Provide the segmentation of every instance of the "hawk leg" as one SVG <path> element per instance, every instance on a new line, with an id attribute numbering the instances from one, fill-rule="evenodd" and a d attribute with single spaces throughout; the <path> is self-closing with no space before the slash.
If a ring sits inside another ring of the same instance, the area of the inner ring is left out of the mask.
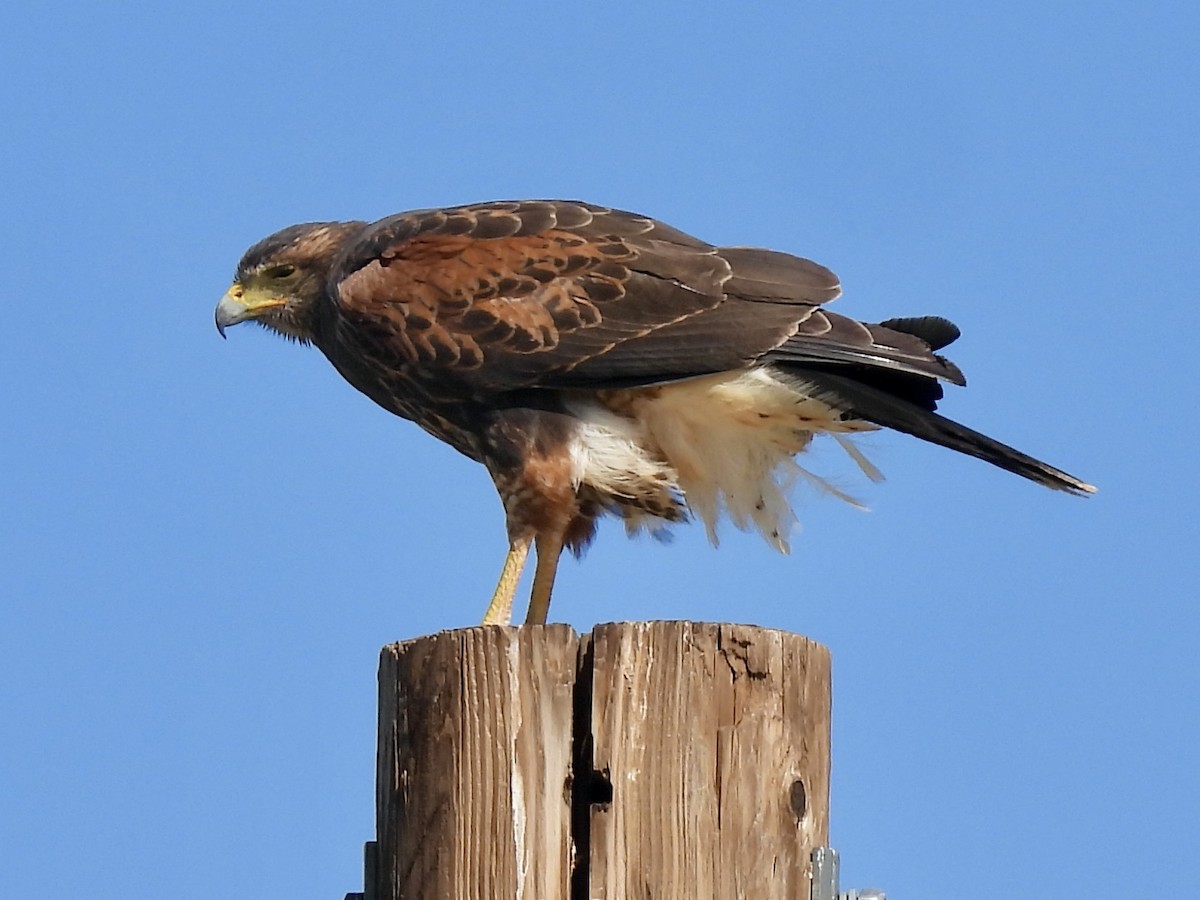
<path id="1" fill-rule="evenodd" d="M 521 538 L 512 541 L 504 562 L 500 577 L 482 622 L 483 625 L 510 625 L 515 592 L 526 563 L 531 541 L 527 538 Z M 541 555 L 539 551 L 538 570 L 541 571 Z"/>
<path id="2" fill-rule="evenodd" d="M 558 564 L 564 546 L 582 547 L 591 536 L 599 509 L 581 509 L 579 494 L 577 431 L 580 421 L 572 415 L 543 408 L 514 407 L 494 412 L 482 433 L 483 458 L 493 478 L 504 507 L 510 546 L 509 556 L 484 624 L 508 623 L 516 584 L 530 546 L 535 545 L 537 561 L 525 624 L 545 624 Z"/>
<path id="3" fill-rule="evenodd" d="M 536 540 L 536 565 L 529 605 L 525 621 L 526 625 L 544 625 L 547 620 L 549 606 L 558 564 L 564 545 L 562 534 L 539 534 Z"/>

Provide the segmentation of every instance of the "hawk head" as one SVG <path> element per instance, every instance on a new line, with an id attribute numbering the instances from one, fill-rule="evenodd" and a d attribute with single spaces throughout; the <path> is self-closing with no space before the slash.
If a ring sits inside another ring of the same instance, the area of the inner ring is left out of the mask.
<path id="1" fill-rule="evenodd" d="M 291 226 L 273 234 L 251 247 L 242 258 L 231 286 L 219 302 L 215 312 L 217 330 L 224 336 L 226 327 L 250 320 L 290 338 L 306 343 L 311 342 L 315 332 L 315 309 L 336 256 L 348 237 L 362 228 L 362 222 L 318 222 Z"/>

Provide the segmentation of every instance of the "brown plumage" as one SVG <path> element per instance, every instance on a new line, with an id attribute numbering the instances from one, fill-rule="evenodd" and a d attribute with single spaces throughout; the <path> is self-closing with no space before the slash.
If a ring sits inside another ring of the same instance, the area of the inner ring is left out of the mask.
<path id="1" fill-rule="evenodd" d="M 964 384 L 960 369 L 936 352 L 959 336 L 953 324 L 936 317 L 904 318 L 868 325 L 820 308 L 841 292 L 835 275 L 812 261 L 760 248 L 714 247 L 650 218 L 577 202 L 524 200 L 404 213 L 375 222 L 314 223 L 286 228 L 250 248 L 216 314 L 219 329 L 249 319 L 318 347 L 350 383 L 391 412 L 407 418 L 489 468 L 505 507 L 511 549 L 485 622 L 507 621 L 528 546 L 536 544 L 538 560 L 528 621 L 544 621 L 559 555 L 564 547 L 582 550 L 602 513 L 617 514 L 632 528 L 683 520 L 690 510 L 712 529 L 723 511 L 741 526 L 753 526 L 782 550 L 791 516 L 784 482 L 799 474 L 839 493 L 792 462 L 817 433 L 831 433 L 872 478 L 879 474 L 847 440 L 855 432 L 885 426 L 967 453 L 1052 488 L 1085 494 L 1095 488 L 1057 469 L 934 413 L 943 381 Z"/>

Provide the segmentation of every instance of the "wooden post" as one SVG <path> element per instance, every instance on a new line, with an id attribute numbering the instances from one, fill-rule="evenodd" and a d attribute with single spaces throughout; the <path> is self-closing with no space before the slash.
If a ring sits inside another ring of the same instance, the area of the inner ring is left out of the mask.
<path id="1" fill-rule="evenodd" d="M 830 670 L 828 650 L 798 635 L 748 626 L 678 622 L 604 624 L 580 639 L 566 626 L 465 629 L 384 647 L 380 668 L 380 713 L 377 770 L 377 842 L 367 848 L 366 900 L 808 900 L 811 850 L 828 842 Z"/>
<path id="2" fill-rule="evenodd" d="M 567 625 L 521 629 L 491 627 L 449 632 L 383 648 L 379 673 L 380 711 L 377 762 L 377 897 L 418 899 L 568 898 L 570 838 L 569 778 L 571 769 L 573 701 L 578 639 Z"/>
<path id="3" fill-rule="evenodd" d="M 826 650 L 800 636 L 746 626 L 659 622 L 606 625 L 593 631 L 592 700 L 593 766 L 611 779 L 613 800 L 608 809 L 596 808 L 591 819 L 591 900 L 624 900 L 628 898 L 712 898 L 716 900 L 807 900 L 811 850 L 827 842 L 830 720 L 829 657 Z"/>

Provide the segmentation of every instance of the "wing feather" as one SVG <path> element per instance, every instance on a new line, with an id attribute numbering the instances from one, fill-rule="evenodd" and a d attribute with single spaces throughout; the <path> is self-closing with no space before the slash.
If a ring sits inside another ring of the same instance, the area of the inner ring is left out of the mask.
<path id="1" fill-rule="evenodd" d="M 632 386 L 732 370 L 759 362 L 863 370 L 879 368 L 929 379 L 963 380 L 957 368 L 932 352 L 920 329 L 866 325 L 818 308 L 840 294 L 838 279 L 827 268 L 796 256 L 754 248 L 713 246 L 647 217 L 577 202 L 523 201 L 404 213 L 371 225 L 343 253 L 331 278 L 330 293 L 357 349 L 413 378 L 437 381 L 481 395 L 521 389 Z"/>

